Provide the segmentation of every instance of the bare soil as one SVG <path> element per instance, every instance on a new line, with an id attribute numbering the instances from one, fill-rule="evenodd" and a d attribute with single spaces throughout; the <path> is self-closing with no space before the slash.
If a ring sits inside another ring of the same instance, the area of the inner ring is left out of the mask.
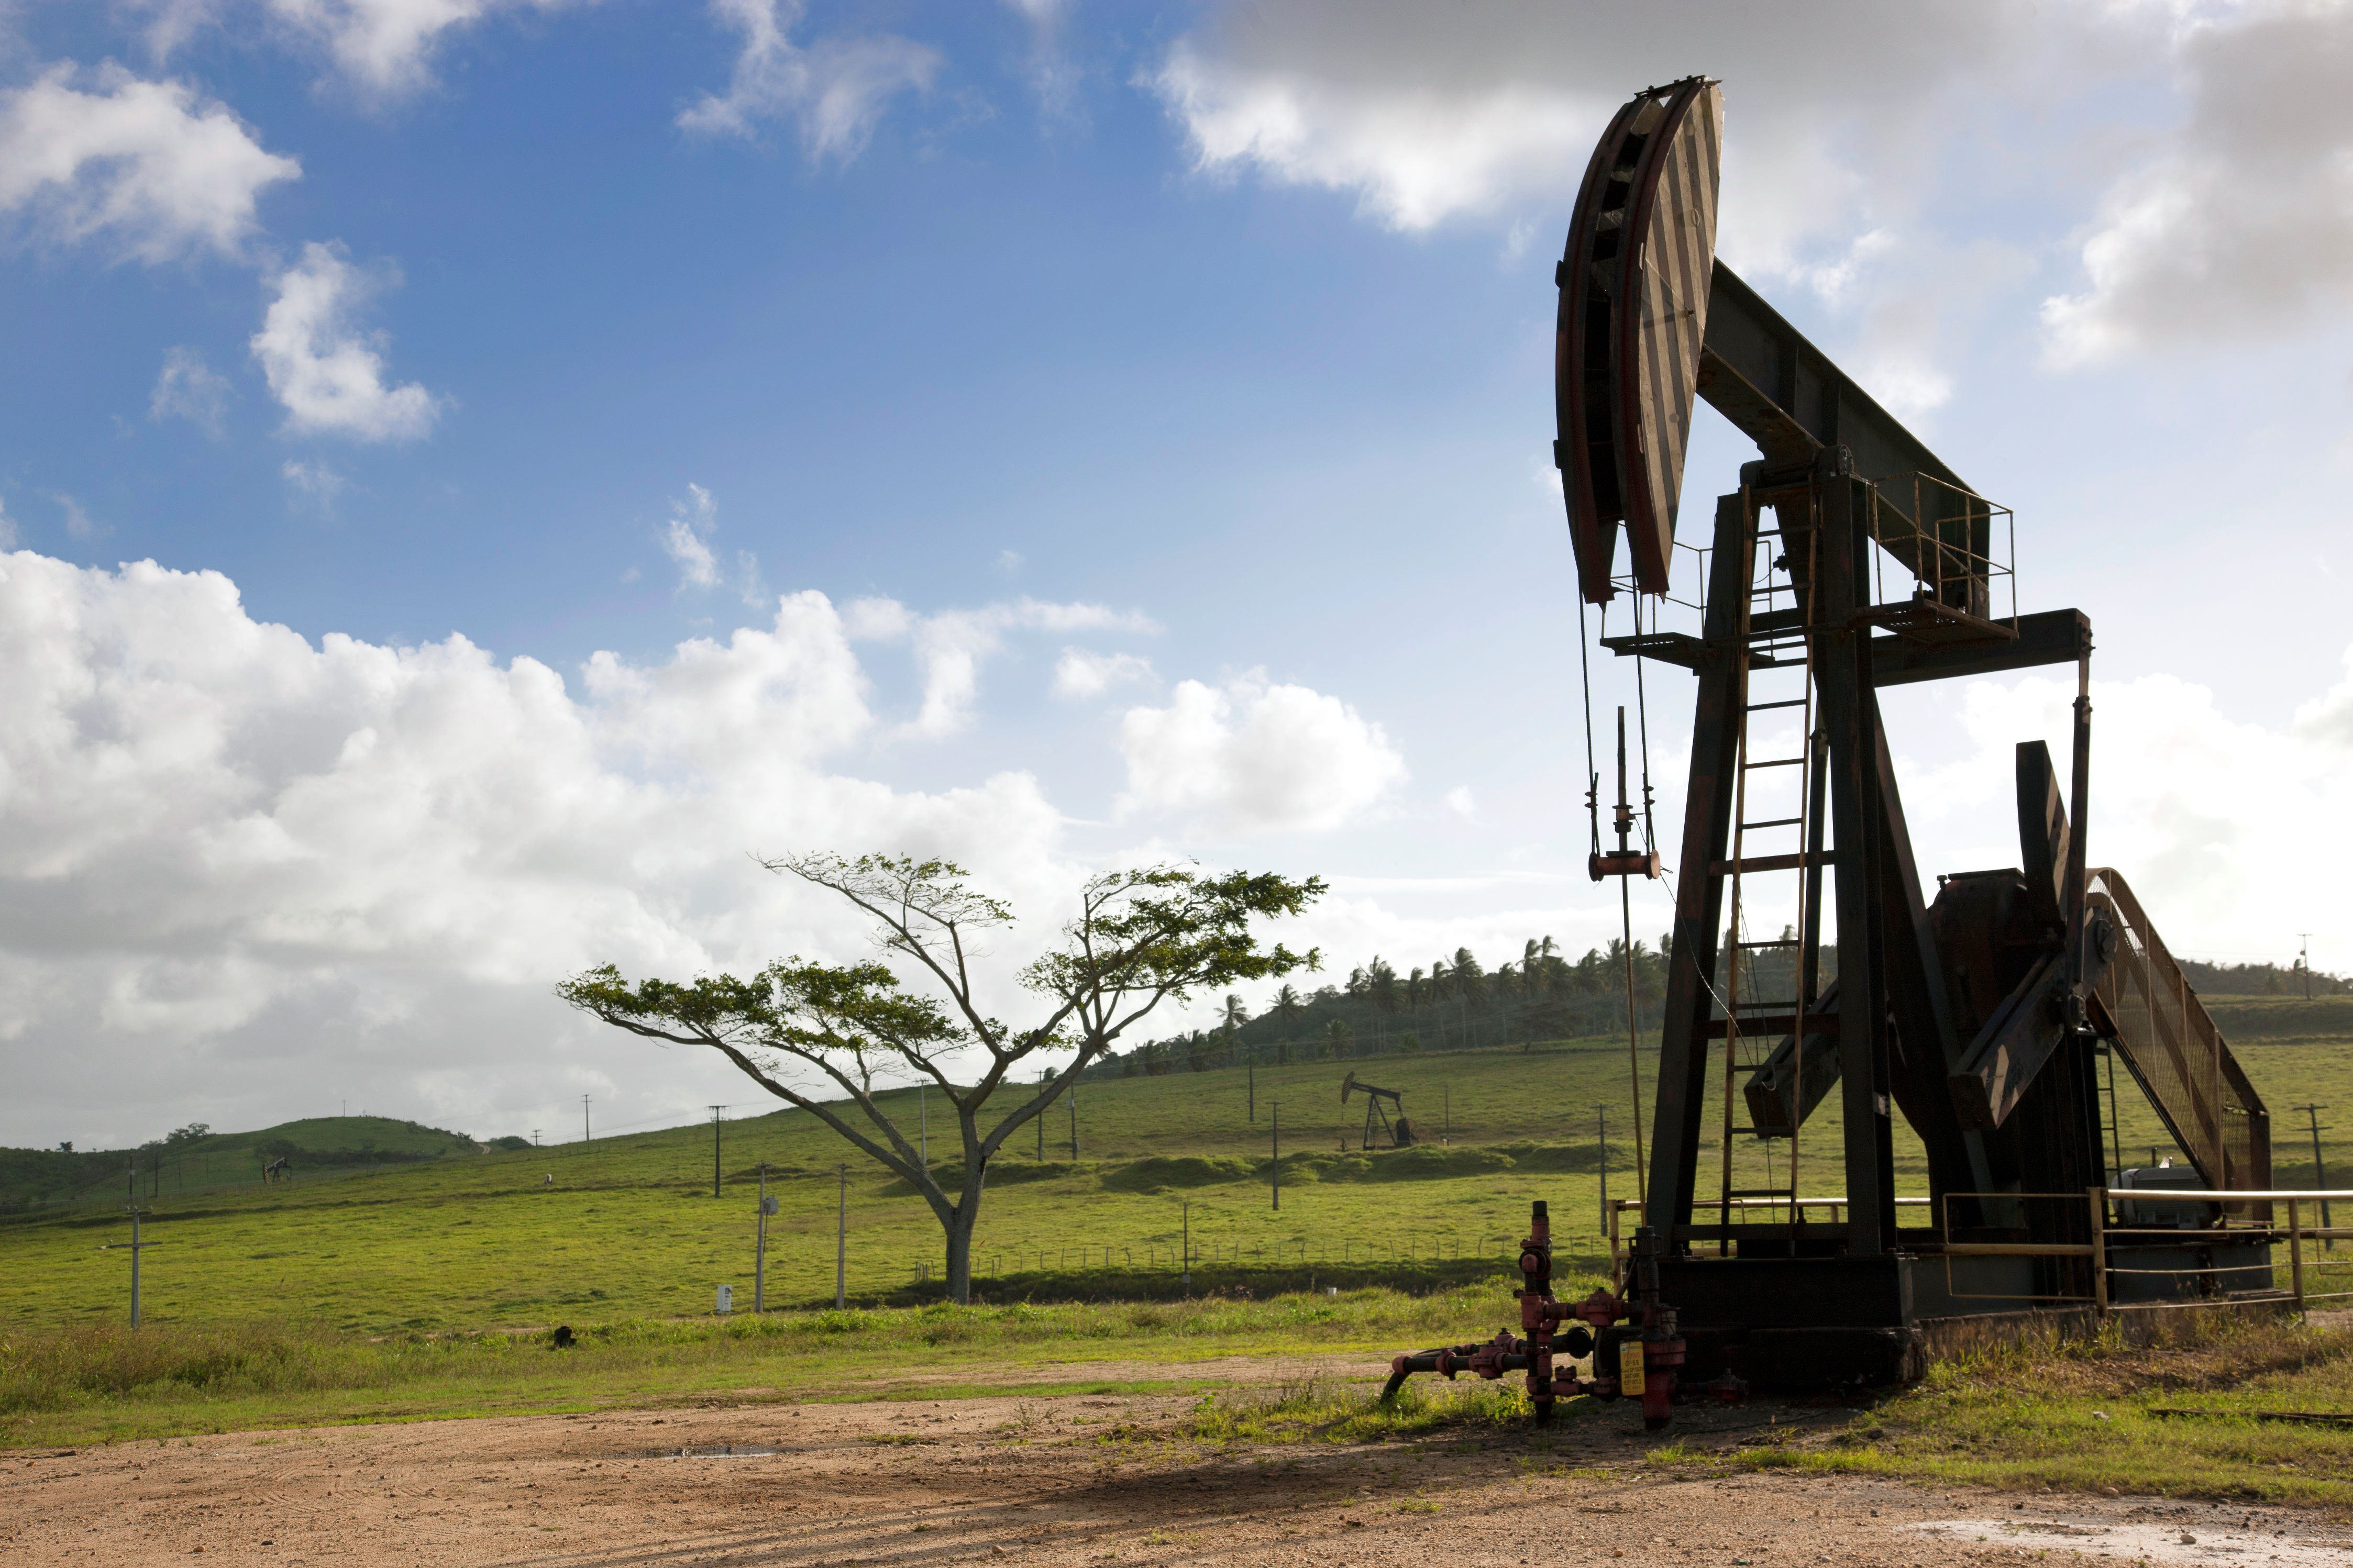
<path id="1" fill-rule="evenodd" d="M 1620 1405 L 1554 1430 L 1348 1446 L 1320 1442 L 1208 1448 L 1175 1436 L 1191 1398 L 1083 1395 L 801 1405 L 746 1392 L 746 1402 L 685 1409 L 249 1433 L 0 1457 L 0 1561 L 8 1564 L 546 1565 L 820 1564 L 860 1568 L 938 1568 L 963 1563 L 1147 1568 L 1208 1562 L 1340 1568 L 1456 1563 L 1756 1564 L 1757 1568 L 2080 1560 L 2125 1563 L 2353 1564 L 2353 1535 L 2329 1520 L 2295 1510 L 2042 1494 L 2031 1499 L 1850 1478 L 1763 1474 L 1723 1478 L 1647 1466 L 1638 1411 Z M 1830 1421 L 1844 1414 L 1762 1406 L 1700 1414 L 1680 1424 L 1694 1439 L 1727 1437 L 1749 1423 Z"/>

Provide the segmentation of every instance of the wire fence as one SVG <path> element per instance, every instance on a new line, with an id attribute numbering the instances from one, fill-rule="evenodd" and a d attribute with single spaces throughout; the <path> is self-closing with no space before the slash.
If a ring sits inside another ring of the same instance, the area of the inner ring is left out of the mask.
<path id="1" fill-rule="evenodd" d="M 1395 1237 L 1240 1239 L 1216 1237 L 1111 1242 L 1053 1239 L 976 1243 L 971 1255 L 971 1283 L 977 1299 L 999 1297 L 1007 1290 L 1022 1299 L 1094 1298 L 1129 1293 L 1153 1297 L 1225 1290 L 1354 1289 L 1386 1284 L 1413 1291 L 1515 1275 L 1522 1238 L 1513 1235 L 1414 1233 Z M 768 1235 L 765 1296 L 775 1305 L 824 1304 L 839 1298 L 855 1302 L 905 1299 L 907 1290 L 944 1286 L 945 1249 L 937 1240 L 910 1247 L 903 1234 L 862 1237 L 854 1227 L 846 1234 Z M 1612 1259 L 1601 1238 L 1555 1238 L 1555 1267 L 1558 1279 L 1601 1281 L 1611 1278 Z M 749 1282 L 735 1292 L 737 1300 L 749 1300 Z"/>

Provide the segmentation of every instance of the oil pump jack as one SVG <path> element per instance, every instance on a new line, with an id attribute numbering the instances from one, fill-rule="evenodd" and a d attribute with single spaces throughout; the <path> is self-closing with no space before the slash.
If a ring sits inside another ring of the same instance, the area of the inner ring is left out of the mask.
<path id="1" fill-rule="evenodd" d="M 1415 1129 L 1402 1110 L 1402 1090 L 1377 1087 L 1359 1079 L 1352 1069 L 1342 1082 L 1340 1099 L 1345 1107 L 1352 1094 L 1362 1094 L 1366 1100 L 1366 1117 L 1359 1148 L 1369 1152 L 1376 1145 L 1377 1131 L 1387 1136 L 1390 1148 L 1407 1148 L 1415 1142 Z M 1384 1101 L 1396 1109 L 1394 1122 L 1383 1106 Z"/>
<path id="2" fill-rule="evenodd" d="M 1603 610 L 1602 650 L 1691 670 L 1698 681 L 1680 855 L 1659 856 L 1642 801 L 1643 847 L 1633 851 L 1621 761 L 1617 853 L 1601 853 L 1595 773 L 1593 878 L 1669 877 L 1674 910 L 1644 1196 L 1621 1287 L 1571 1303 L 1554 1300 L 1546 1206 L 1539 1202 L 1521 1258 L 1521 1336 L 1398 1357 L 1391 1389 L 1414 1372 L 1524 1373 L 1538 1416 L 1569 1394 L 1639 1395 L 1652 1427 L 1691 1393 L 1897 1384 L 1921 1375 L 1925 1327 L 1947 1319 L 2179 1298 L 2270 1295 L 2269 1205 L 2216 1203 L 2194 1238 L 2105 1236 L 2104 1190 L 2134 1183 L 2105 1160 L 2097 1071 L 2123 1066 L 2211 1193 L 2270 1186 L 2268 1112 L 2120 874 L 2086 865 L 2092 626 L 2080 609 L 2019 614 L 2000 540 L 2010 521 L 1713 255 L 1723 102 L 1719 84 L 1698 77 L 1640 92 L 1615 115 L 1591 157 L 1559 266 L 1556 447 L 1582 603 Z M 2066 788 L 2040 741 L 2017 747 L 2019 867 L 1943 875 L 1929 902 L 1915 860 L 1878 695 L 1892 687 L 2072 663 L 2077 678 Z M 1757 446 L 1716 504 L 1704 552 L 1675 538 L 1684 454 L 1702 397 Z M 1899 1114 L 1925 1152 L 1926 1194 L 1898 1198 L 1894 1152 Z M 1806 1121 L 1834 1096 L 1840 1126 L 1831 1152 L 1800 1161 Z M 1698 616 L 1695 632 L 1662 629 L 1671 589 Z M 1633 603 L 1631 629 L 1608 636 L 1608 606 L 1622 594 Z M 1789 913 L 1778 934 L 1751 940 L 1750 915 Z M 1704 580 L 1699 596 L 1672 580 L 1679 551 Z M 1715 1191 L 1701 1190 L 1709 1142 Z"/>

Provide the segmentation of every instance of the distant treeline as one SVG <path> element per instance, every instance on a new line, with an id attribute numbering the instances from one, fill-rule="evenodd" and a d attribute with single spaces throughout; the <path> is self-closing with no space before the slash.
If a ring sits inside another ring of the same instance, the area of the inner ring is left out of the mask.
<path id="1" fill-rule="evenodd" d="M 1528 939 L 1519 957 L 1489 968 L 1467 947 L 1403 973 L 1379 955 L 1353 969 L 1345 980 L 1304 993 L 1286 984 L 1261 1016 L 1254 1016 L 1237 996 L 1228 996 L 1216 1026 L 1141 1043 L 1089 1070 L 1097 1077 L 1210 1070 L 1254 1060 L 1270 1064 L 1470 1048 L 1622 1033 L 1626 1027 L 1627 977 L 1631 967 L 1637 1027 L 1647 1035 L 1658 1027 L 1672 936 L 1663 933 L 1655 948 L 1636 938 L 1630 955 L 1620 940 L 1570 961 L 1550 937 Z M 2185 976 L 2200 995 L 2303 995 L 2306 979 L 2301 964 L 2217 963 L 2180 959 Z M 1767 947 L 1743 950 L 1737 976 L 1729 947 L 1719 956 L 1715 984 L 1721 998 L 1736 990 L 1745 1002 L 1783 1003 L 1795 996 L 1794 949 Z M 2353 994 L 2353 981 L 2316 971 L 2310 978 L 2314 997 Z M 1819 985 L 1837 977 L 1837 946 L 1824 943 Z M 1777 940 L 1788 941 L 1796 934 L 1785 927 Z"/>
<path id="2" fill-rule="evenodd" d="M 2221 964 L 2189 959 L 2177 959 L 2191 988 L 2202 995 L 2305 995 L 2307 977 L 2300 961 L 2284 966 L 2269 963 Z M 2353 979 L 2316 970 L 2310 974 L 2309 990 L 2314 997 L 2353 994 Z"/>
<path id="3" fill-rule="evenodd" d="M 1270 1063 L 1473 1048 L 1620 1033 L 1627 1027 L 1627 994 L 1630 976 L 1637 1028 L 1648 1032 L 1658 1028 L 1672 938 L 1663 935 L 1655 949 L 1638 937 L 1630 948 L 1617 939 L 1572 961 L 1550 937 L 1527 939 L 1519 956 L 1489 968 L 1467 947 L 1403 972 L 1379 955 L 1352 970 L 1345 980 L 1306 992 L 1284 985 L 1263 1014 L 1254 1017 L 1238 996 L 1227 997 L 1217 1026 L 1140 1044 L 1090 1070 L 1098 1077 L 1208 1070 L 1253 1060 Z M 1784 952 L 1739 985 L 1743 997 L 1786 995 L 1790 962 Z M 1826 954 L 1827 976 L 1834 973 L 1833 954 Z"/>

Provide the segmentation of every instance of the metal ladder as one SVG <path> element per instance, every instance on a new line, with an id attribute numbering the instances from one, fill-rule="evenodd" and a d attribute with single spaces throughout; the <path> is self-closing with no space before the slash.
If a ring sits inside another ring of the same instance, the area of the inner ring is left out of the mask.
<path id="1" fill-rule="evenodd" d="M 1785 1186 L 1773 1181 L 1769 1143 L 1765 1143 L 1766 1185 L 1734 1186 L 1735 1138 L 1759 1130 L 1735 1124 L 1740 1080 L 1766 1068 L 1779 1031 L 1744 1037 L 1742 1016 L 1776 1014 L 1795 1017 L 1799 1067 L 1802 1069 L 1808 983 L 1802 959 L 1812 879 L 1805 874 L 1816 844 L 1815 775 L 1820 765 L 1816 722 L 1813 639 L 1808 626 L 1766 634 L 1761 663 L 1753 621 L 1760 603 L 1768 613 L 1783 596 L 1793 609 L 1807 603 L 1785 554 L 1761 548 L 1767 540 L 1787 540 L 1783 531 L 1757 529 L 1758 505 L 1749 500 L 1752 552 L 1738 616 L 1735 657 L 1741 662 L 1737 682 L 1741 712 L 1726 893 L 1729 910 L 1725 943 L 1725 1093 L 1721 1167 L 1719 1256 L 1730 1256 L 1735 1199 L 1786 1198 L 1793 1230 L 1798 1222 L 1799 1132 L 1793 1114 Z M 1745 936 L 1744 901 L 1748 877 L 1797 875 L 1796 917 L 1788 937 L 1752 941 Z M 1753 821 L 1748 817 L 1751 774 L 1796 769 L 1796 815 Z M 1797 710 L 1800 721 L 1797 755 L 1753 756 L 1751 722 L 1757 714 Z M 1750 954 L 1787 950 L 1788 999 L 1759 1000 Z M 1794 829 L 1795 850 L 1750 857 L 1749 833 L 1777 834 Z M 1761 701 L 1754 684 L 1760 674 L 1769 681 L 1792 674 L 1798 677 L 1797 696 L 1786 695 L 1786 681 Z M 1808 528 L 1802 537 L 1809 556 L 1808 584 L 1820 581 L 1812 567 L 1818 532 Z M 1801 660 L 1786 659 L 1792 640 L 1804 649 Z M 1744 1060 L 1744 1045 L 1761 1042 L 1753 1060 Z M 1752 994 L 1741 995 L 1744 978 Z"/>

